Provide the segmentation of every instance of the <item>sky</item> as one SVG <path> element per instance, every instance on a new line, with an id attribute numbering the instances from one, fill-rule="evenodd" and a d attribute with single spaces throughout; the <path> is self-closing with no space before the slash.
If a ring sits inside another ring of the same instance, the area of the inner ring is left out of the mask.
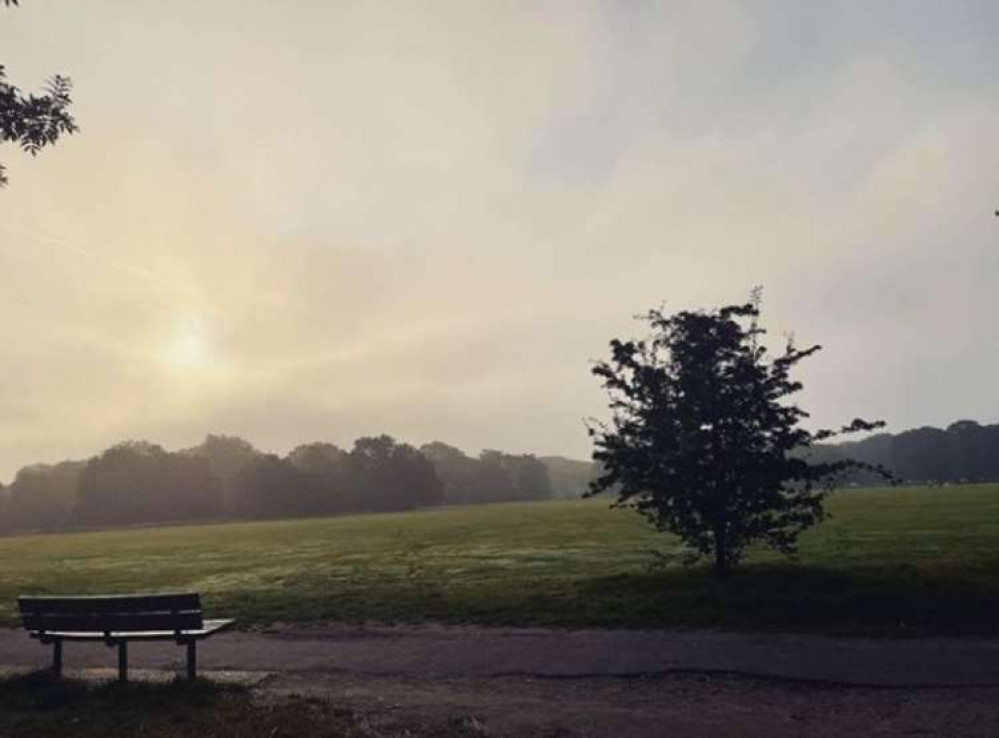
<path id="1" fill-rule="evenodd" d="M 0 61 L 15 84 L 35 90 L 54 72 L 72 76 L 79 133 L 33 159 L 6 144 L 0 150 L 11 181 L 0 199 L 0 480 L 27 463 L 88 457 L 114 441 L 145 438 L 172 448 L 194 445 L 208 432 L 236 434 L 277 453 L 311 439 L 349 445 L 357 436 L 385 432 L 416 444 L 439 438 L 474 453 L 483 448 L 589 457 L 584 418 L 603 415 L 607 399 L 589 370 L 613 338 L 645 335 L 634 315 L 649 308 L 702 309 L 745 300 L 754 285 L 764 286 L 764 322 L 776 342 L 787 334 L 825 348 L 801 367 L 802 403 L 817 427 L 861 417 L 887 420 L 889 431 L 968 418 L 999 422 L 997 314 L 999 269 L 999 81 L 999 5 L 993 2 L 696 0 L 688 2 L 436 2 L 195 0 L 23 0 L 19 9 L 0 9 Z"/>

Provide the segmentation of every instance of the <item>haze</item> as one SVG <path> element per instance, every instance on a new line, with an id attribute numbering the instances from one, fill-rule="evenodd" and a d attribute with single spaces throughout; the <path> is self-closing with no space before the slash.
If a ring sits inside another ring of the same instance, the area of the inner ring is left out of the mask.
<path id="1" fill-rule="evenodd" d="M 76 117 L 84 130 L 33 160 L 4 146 L 11 184 L 0 193 L 0 346 L 0 479 L 29 462 L 86 456 L 124 438 L 148 438 L 172 448 L 194 444 L 208 432 L 236 434 L 280 453 L 306 439 L 338 442 L 381 431 L 418 444 L 437 438 L 473 451 L 486 447 L 587 457 L 590 449 L 581 418 L 601 414 L 605 400 L 588 368 L 612 337 L 640 333 L 630 315 L 659 304 L 690 309 L 743 300 L 755 284 L 765 285 L 766 326 L 826 346 L 803 373 L 803 403 L 820 425 L 855 417 L 884 418 L 892 431 L 967 417 L 993 422 L 999 417 L 993 317 L 997 312 L 999 131 L 997 5 L 990 2 L 389 3 L 345 2 L 30 0 L 0 14 L 0 47 L 11 79 L 33 89 L 56 71 L 73 76 Z"/>

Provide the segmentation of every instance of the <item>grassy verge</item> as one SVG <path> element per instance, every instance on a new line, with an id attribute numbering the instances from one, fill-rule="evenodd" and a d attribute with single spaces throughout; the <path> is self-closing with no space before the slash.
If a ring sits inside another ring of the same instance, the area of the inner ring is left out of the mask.
<path id="1" fill-rule="evenodd" d="M 999 605 L 999 484 L 966 487 L 853 490 L 838 493 L 830 503 L 831 519 L 803 537 L 800 559 L 790 562 L 763 551 L 753 552 L 740 572 L 724 583 L 713 580 L 702 567 L 681 567 L 677 541 L 654 533 L 632 512 L 609 510 L 605 501 L 494 505 L 412 513 L 257 523 L 0 538 L 0 624 L 15 625 L 14 599 L 23 592 L 78 593 L 183 590 L 202 591 L 210 616 L 236 616 L 243 627 L 277 621 L 308 622 L 330 619 L 573 627 L 711 627 L 857 633 L 997 633 Z M 654 569 L 653 549 L 665 557 L 667 565 Z"/>

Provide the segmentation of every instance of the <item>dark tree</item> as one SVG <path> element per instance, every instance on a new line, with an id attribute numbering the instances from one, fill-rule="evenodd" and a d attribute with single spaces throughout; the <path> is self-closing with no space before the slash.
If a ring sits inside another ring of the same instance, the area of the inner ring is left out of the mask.
<path id="1" fill-rule="evenodd" d="M 483 501 L 475 494 L 479 488 L 479 478 L 480 464 L 478 460 L 468 456 L 458 448 L 439 441 L 435 441 L 419 447 L 420 453 L 433 464 L 436 473 L 443 485 L 445 501 L 449 504 L 469 504 Z"/>
<path id="2" fill-rule="evenodd" d="M 23 150 L 35 157 L 43 147 L 54 144 L 62 135 L 73 133 L 79 129 L 69 111 L 71 103 L 71 80 L 56 74 L 48 80 L 42 94 L 25 94 L 7 80 L 4 66 L 0 64 L 0 143 L 8 141 L 20 145 Z M 7 183 L 4 166 L 0 164 L 0 187 Z M 18 5 L 17 0 L 2 0 L 5 6 Z"/>
<path id="3" fill-rule="evenodd" d="M 547 467 L 531 453 L 520 455 L 504 455 L 504 460 L 513 484 L 513 495 L 511 499 L 521 501 L 552 499 L 552 486 Z"/>
<path id="4" fill-rule="evenodd" d="M 158 445 L 142 441 L 131 441 L 118 444 L 89 460 L 80 473 L 73 517 L 75 523 L 87 525 L 113 525 L 161 523 L 218 517 L 221 511 L 221 486 L 207 459 L 187 453 L 169 453 Z"/>
<path id="5" fill-rule="evenodd" d="M 790 340 L 780 355 L 771 359 L 761 341 L 765 331 L 759 325 L 759 293 L 750 304 L 727 306 L 712 312 L 680 312 L 672 315 L 657 309 L 642 317 L 651 325 L 652 336 L 644 341 L 611 341 L 612 359 L 598 363 L 593 370 L 610 394 L 611 422 L 591 424 L 590 433 L 596 444 L 594 459 L 604 471 L 591 485 L 591 495 L 613 489 L 618 497 L 616 505 L 635 508 L 659 530 L 675 533 L 697 556 L 713 555 L 715 572 L 722 577 L 739 562 L 749 544 L 757 541 L 789 555 L 794 552 L 799 533 L 824 518 L 823 500 L 845 472 L 873 467 L 847 458 L 814 463 L 803 450 L 842 433 L 870 430 L 884 424 L 856 420 L 838 432 L 829 430 L 809 431 L 799 426 L 807 413 L 787 400 L 803 386 L 789 377 L 796 364 L 821 349 L 817 345 L 800 351 Z"/>
<path id="6" fill-rule="evenodd" d="M 598 467 L 590 461 L 584 461 L 558 456 L 544 456 L 539 459 L 547 468 L 553 498 L 562 499 L 576 499 L 584 496 L 591 482 L 599 473 Z"/>
<path id="7" fill-rule="evenodd" d="M 334 444 L 322 442 L 314 442 L 297 446 L 287 455 L 287 461 L 302 474 L 307 487 L 317 490 L 311 514 L 335 514 L 359 509 L 359 501 L 350 484 L 348 454 Z"/>
<path id="8" fill-rule="evenodd" d="M 222 490 L 222 506 L 227 513 L 236 513 L 240 508 L 239 494 L 240 490 L 236 484 L 237 475 L 245 467 L 260 457 L 261 453 L 249 442 L 239 437 L 223 435 L 209 434 L 201 444 L 185 451 L 185 453 L 207 459 L 214 474 L 219 480 Z"/>
<path id="9" fill-rule="evenodd" d="M 296 468 L 292 463 L 273 454 L 261 454 L 240 469 L 235 476 L 235 484 L 239 491 L 237 512 L 242 516 L 259 519 L 301 517 L 315 514 L 319 494 L 314 477 Z"/>
<path id="10" fill-rule="evenodd" d="M 54 465 L 36 464 L 20 468 L 9 489 L 8 503 L 3 527 L 8 530 L 31 530 L 50 531 L 58 529 L 66 524 L 75 503 L 78 481 L 86 462 L 66 461 Z"/>
<path id="11" fill-rule="evenodd" d="M 397 442 L 388 435 L 357 438 L 346 460 L 350 483 L 360 496 L 360 504 L 364 510 L 377 511 L 403 510 L 419 507 L 442 505 L 444 501 L 444 486 L 437 474 L 432 463 L 411 445 Z"/>
<path id="12" fill-rule="evenodd" d="M 915 482 L 938 484 L 954 477 L 953 450 L 947 432 L 938 428 L 923 427 L 903 432 L 893 437 L 891 463 L 894 470 L 906 479 Z"/>

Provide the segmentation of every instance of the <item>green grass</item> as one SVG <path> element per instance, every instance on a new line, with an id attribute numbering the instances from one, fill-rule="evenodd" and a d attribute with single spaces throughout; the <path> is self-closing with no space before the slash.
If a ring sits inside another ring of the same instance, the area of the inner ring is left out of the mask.
<path id="1" fill-rule="evenodd" d="M 741 570 L 725 582 L 714 581 L 703 567 L 684 567 L 677 563 L 654 569 L 653 549 L 678 562 L 682 553 L 674 540 L 654 533 L 631 511 L 609 510 L 607 501 L 510 504 L 409 513 L 273 522 L 128 530 L 0 539 L 0 624 L 16 624 L 14 600 L 19 593 L 94 593 L 176 590 L 200 591 L 210 616 L 235 616 L 245 626 L 270 622 L 333 619 L 586 627 L 711 627 L 863 633 L 999 632 L 999 484 L 958 487 L 839 491 L 828 505 L 833 517 L 803 537 L 800 558 L 791 562 L 766 551 L 753 552 Z"/>

